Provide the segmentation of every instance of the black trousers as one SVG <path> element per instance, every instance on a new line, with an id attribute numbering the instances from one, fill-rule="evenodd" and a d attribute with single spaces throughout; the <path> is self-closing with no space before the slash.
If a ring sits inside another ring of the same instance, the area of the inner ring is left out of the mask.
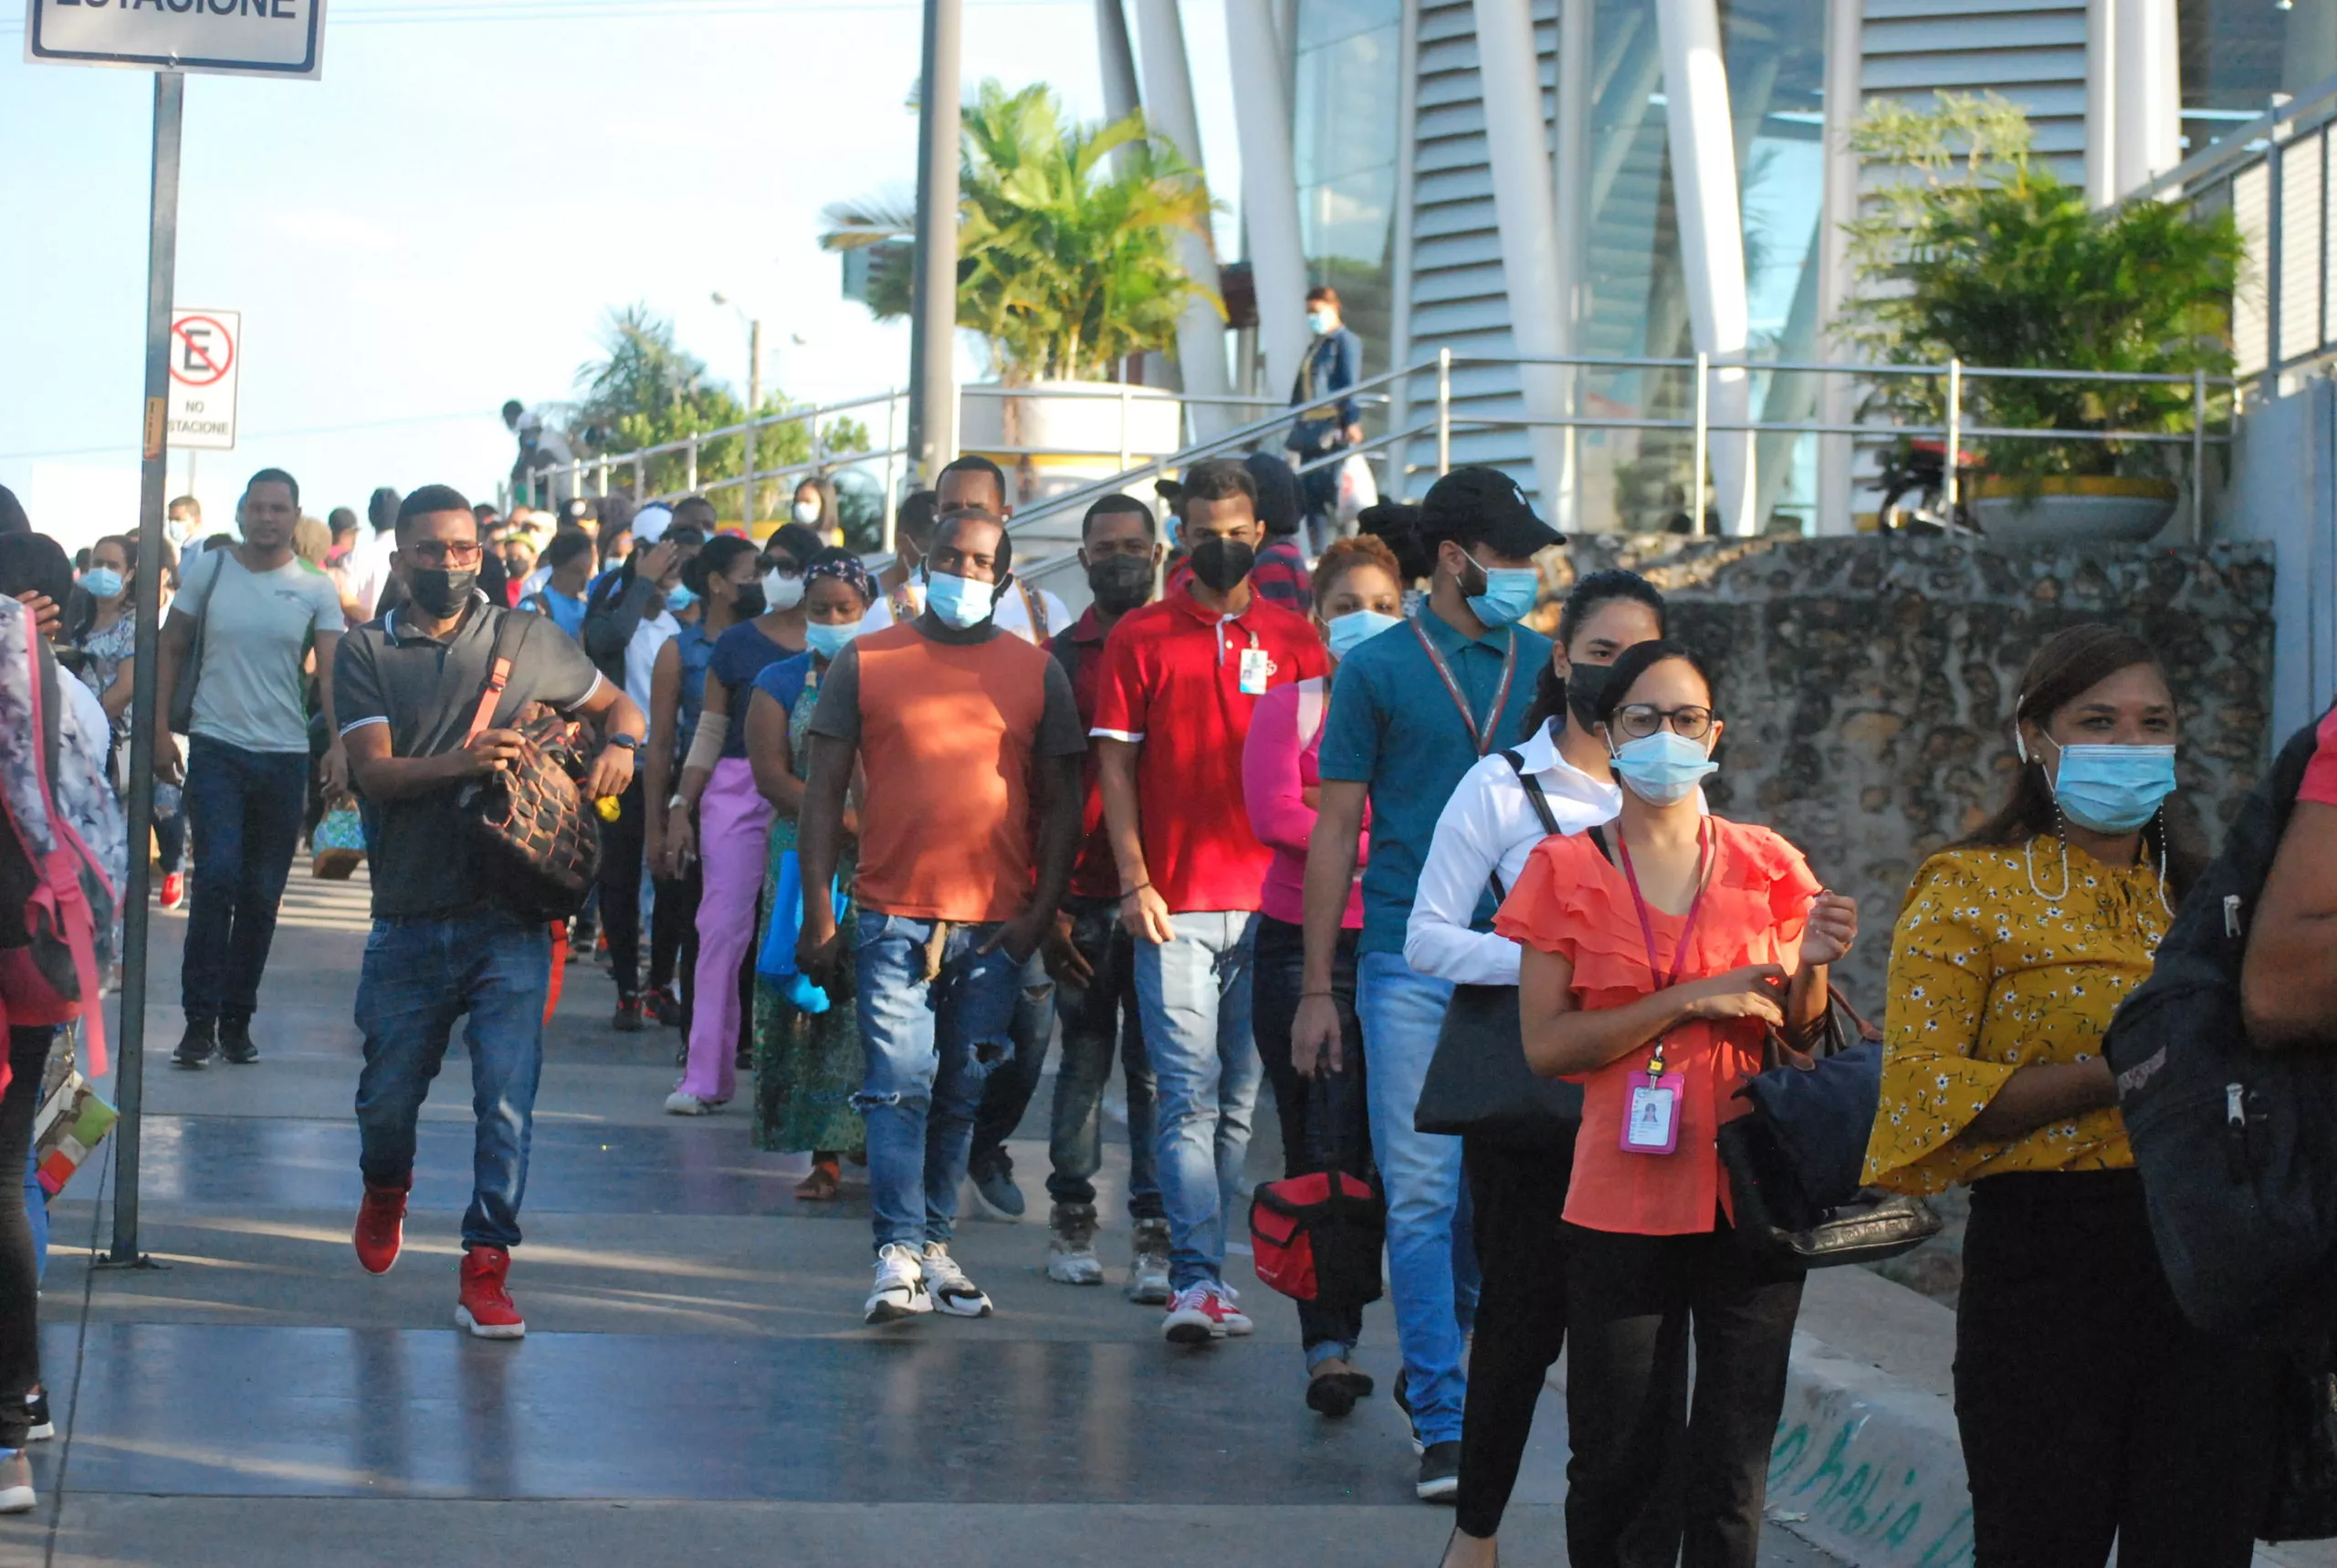
<path id="1" fill-rule="evenodd" d="M 1771 1445 L 1785 1397 L 1791 1337 L 1805 1280 L 1799 1266 L 1770 1264 L 1740 1245 L 1724 1219 L 1712 1231 L 1693 1235 L 1657 1236 L 1605 1232 L 1566 1224 L 1570 1457 L 1567 1521 L 1569 1562 L 1577 1568 L 1755 1568 Z M 1696 1372 L 1692 1400 L 1689 1375 L 1692 1334 Z"/>
<path id="2" fill-rule="evenodd" d="M 57 1030 L 47 1027 L 12 1028 L 8 1032 L 10 1080 L 0 1103 L 0 1169 L 10 1174 L 5 1193 L 0 1195 L 0 1448 L 22 1448 L 28 1431 L 26 1397 L 40 1381 L 37 1311 L 38 1272 L 30 1223 L 23 1199 L 22 1186 L 47 1060 Z"/>
<path id="3" fill-rule="evenodd" d="M 1495 1536 L 1517 1476 L 1546 1375 L 1564 1349 L 1567 1320 L 1567 1266 L 1562 1218 L 1573 1163 L 1573 1129 L 1567 1129 L 1546 1147 L 1527 1148 L 1473 1136 L 1463 1139 L 1464 1163 L 1473 1213 L 1472 1235 L 1483 1272 L 1464 1408 L 1457 1524 L 1462 1532 L 1482 1540 Z"/>
<path id="4" fill-rule="evenodd" d="M 650 989 L 663 990 L 678 984 L 685 1029 L 693 999 L 697 949 L 696 916 L 702 890 L 701 871 L 694 860 L 683 876 L 671 880 L 655 880 L 652 916 L 651 945 L 647 983 Z"/>
<path id="5" fill-rule="evenodd" d="M 602 852 L 598 874 L 602 925 L 607 937 L 613 975 L 621 998 L 634 997 L 640 989 L 640 898 L 646 823 L 645 785 L 638 771 L 618 799 L 619 813 L 615 820 L 600 823 Z"/>
<path id="6" fill-rule="evenodd" d="M 1335 953 L 1331 989 L 1346 1046 L 1341 1070 L 1309 1080 L 1297 1072 L 1292 1063 L 1292 1033 L 1303 987 L 1304 937 L 1302 926 L 1261 915 L 1258 920 L 1252 974 L 1253 1033 L 1263 1071 L 1273 1088 L 1284 1148 L 1285 1177 L 1324 1170 L 1334 1157 L 1344 1172 L 1368 1179 L 1372 1158 L 1360 1027 L 1355 1011 L 1357 931 L 1342 930 Z M 1334 1310 L 1315 1302 L 1296 1301 L 1304 1347 L 1332 1346 L 1343 1359 L 1359 1341 L 1361 1309 Z M 1318 1134 L 1310 1135 L 1309 1097 L 1323 1099 Z M 1320 1159 L 1313 1152 L 1318 1142 L 1325 1145 Z"/>
<path id="7" fill-rule="evenodd" d="M 2207 1336 L 2182 1319 L 2154 1251 L 2138 1175 L 2132 1171 L 2007 1175 L 1974 1185 L 1957 1320 L 1954 1393 L 1972 1495 L 1977 1568 L 2090 1568 L 2106 1562 L 2114 1537 L 2122 1568 L 2245 1568 L 2272 1467 L 2274 1355 L 2261 1346 Z"/>

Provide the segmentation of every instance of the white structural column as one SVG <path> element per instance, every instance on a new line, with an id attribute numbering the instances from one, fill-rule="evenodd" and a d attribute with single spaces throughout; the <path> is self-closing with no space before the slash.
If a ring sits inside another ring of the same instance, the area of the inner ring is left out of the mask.
<path id="1" fill-rule="evenodd" d="M 1284 42 L 1278 37 L 1272 0 L 1225 0 L 1225 14 L 1237 131 L 1242 159 L 1242 209 L 1246 224 L 1246 244 L 1256 296 L 1268 393 L 1279 394 L 1293 384 L 1307 345 L 1305 299 L 1308 280 L 1297 195 Z"/>
<path id="2" fill-rule="evenodd" d="M 1135 0 L 1144 97 L 1149 126 L 1173 144 L 1195 169 L 1203 169 L 1200 141 L 1177 0 Z M 1184 390 L 1189 395 L 1222 398 L 1231 394 L 1225 362 L 1223 318 L 1210 297 L 1189 299 L 1179 324 L 1179 355 Z M 1181 258 L 1189 273 L 1214 295 L 1218 283 L 1217 263 L 1212 244 L 1200 235 L 1184 234 L 1179 236 Z M 1193 434 L 1206 437 L 1229 425 L 1226 407 L 1200 405 L 1192 410 Z"/>
<path id="3" fill-rule="evenodd" d="M 2084 177 L 2086 199 L 2091 207 L 2102 208 L 2115 201 L 2120 190 L 2117 175 L 2116 40 L 2118 16 L 2123 0 L 2087 0 L 2085 142 Z"/>
<path id="4" fill-rule="evenodd" d="M 2180 162 L 2180 99 L 2176 0 L 2117 0 L 2112 51 L 2114 64 L 2115 179 L 2118 194 L 2130 193 Z"/>
<path id="5" fill-rule="evenodd" d="M 1714 0 L 1656 0 L 1664 69 L 1671 155 L 1692 328 L 1696 348 L 1714 359 L 1737 361 L 1712 373 L 1708 413 L 1714 424 L 1745 424 L 1750 418 L 1750 378 L 1741 365 L 1748 338 L 1748 308 L 1730 98 Z M 1739 536 L 1755 531 L 1752 444 L 1747 433 L 1714 431 L 1710 439 L 1711 466 L 1721 532 Z M 1703 476 L 1692 479 L 1691 511 L 1695 512 Z"/>
<path id="6" fill-rule="evenodd" d="M 1106 118 L 1117 121 L 1140 108 L 1141 100 L 1136 78 L 1133 52 L 1122 0 L 1095 0 L 1100 76 Z"/>
<path id="7" fill-rule="evenodd" d="M 1582 323 L 1589 311 L 1588 238 L 1597 217 L 1590 204 L 1593 19 L 1596 0 L 1559 0 L 1553 161 L 1559 312 L 1559 352 L 1570 356 L 1583 353 Z M 1550 501 L 1552 518 L 1564 532 L 1579 528 L 1579 432 L 1570 427 L 1560 432 L 1562 469 L 1557 494 Z M 1559 372 L 1559 405 L 1568 414 L 1579 411 L 1577 386 L 1579 369 L 1569 366 Z"/>
<path id="8" fill-rule="evenodd" d="M 1546 143 L 1539 67 L 1529 0 L 1474 0 L 1481 94 L 1514 346 L 1520 357 L 1552 357 L 1563 353 L 1562 292 L 1554 183 Z M 1566 489 L 1564 432 L 1553 426 L 1535 426 L 1528 433 L 1538 487 L 1546 507 L 1556 507 Z M 1556 365 L 1525 365 L 1518 369 L 1526 417 L 1549 421 L 1564 414 L 1564 383 Z"/>
<path id="9" fill-rule="evenodd" d="M 1812 266 L 1818 268 L 1818 359 L 1833 363 L 1850 360 L 1845 345 L 1830 335 L 1857 287 L 1843 225 L 1859 214 L 1860 161 L 1850 146 L 1850 133 L 1862 113 L 1863 0 L 1828 0 L 1824 89 L 1824 153 L 1821 214 Z M 1818 449 L 1817 532 L 1836 535 L 1854 532 L 1854 443 L 1849 435 L 1820 435 Z M 1858 388 L 1849 376 L 1828 374 L 1821 379 L 1817 402 L 1819 423 L 1837 426 L 1850 423 L 1857 412 Z"/>

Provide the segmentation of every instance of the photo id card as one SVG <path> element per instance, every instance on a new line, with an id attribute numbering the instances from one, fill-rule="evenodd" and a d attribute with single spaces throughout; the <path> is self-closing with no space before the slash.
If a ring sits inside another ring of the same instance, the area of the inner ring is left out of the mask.
<path id="1" fill-rule="evenodd" d="M 1677 1146 L 1679 1087 L 1672 1082 L 1674 1073 L 1655 1077 L 1640 1071 L 1627 1078 L 1627 1099 L 1619 1147 L 1622 1151 L 1648 1155 L 1670 1155 Z"/>
<path id="2" fill-rule="evenodd" d="M 1270 655 L 1265 649 L 1252 647 L 1241 651 L 1239 671 L 1239 688 L 1242 694 L 1255 696 L 1264 695 L 1268 689 L 1268 682 L 1273 667 Z"/>

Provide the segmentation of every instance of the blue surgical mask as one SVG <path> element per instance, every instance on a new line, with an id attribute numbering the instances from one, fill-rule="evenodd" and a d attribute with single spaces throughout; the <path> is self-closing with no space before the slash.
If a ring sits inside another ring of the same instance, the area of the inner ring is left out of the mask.
<path id="1" fill-rule="evenodd" d="M 2065 816 L 2080 826 L 2102 833 L 2128 833 L 2143 828 L 2158 812 L 2165 798 L 2176 789 L 2173 745 L 2073 745 L 2060 747 L 2059 769 L 2051 780 L 2054 796 Z"/>
<path id="2" fill-rule="evenodd" d="M 1538 572 L 1533 568 L 1511 569 L 1486 567 L 1472 559 L 1487 580 L 1482 593 L 1467 596 L 1466 604 L 1485 626 L 1495 627 L 1514 623 L 1532 611 L 1539 601 L 1541 583 Z"/>
<path id="3" fill-rule="evenodd" d="M 122 591 L 123 580 L 121 575 L 110 568 L 98 567 L 85 573 L 81 579 L 81 586 L 93 597 L 99 599 L 112 599 Z"/>
<path id="4" fill-rule="evenodd" d="M 948 574 L 927 572 L 927 608 L 945 624 L 962 630 L 970 629 L 990 619 L 993 611 L 997 585 L 977 581 Z"/>
<path id="5" fill-rule="evenodd" d="M 676 612 L 685 611 L 697 602 L 698 596 L 683 585 L 678 583 L 665 591 L 665 600 L 668 610 Z"/>
<path id="6" fill-rule="evenodd" d="M 1311 334 L 1317 337 L 1326 336 L 1333 329 L 1333 319 L 1328 314 L 1321 311 L 1308 311 L 1307 323 Z"/>
<path id="7" fill-rule="evenodd" d="M 812 652 L 823 658 L 832 660 L 840 654 L 859 635 L 862 623 L 858 622 L 833 624 L 812 622 L 806 624 L 805 632 L 807 643 Z"/>
<path id="8" fill-rule="evenodd" d="M 1718 769 L 1701 743 L 1685 738 L 1666 727 L 1649 737 L 1631 739 L 1613 750 L 1611 760 L 1614 771 L 1630 789 L 1651 806 L 1668 806 L 1677 803 L 1697 789 L 1703 779 Z"/>
<path id="9" fill-rule="evenodd" d="M 1368 610 L 1359 610 L 1333 618 L 1326 624 L 1328 652 L 1334 659 L 1344 659 L 1358 646 L 1381 632 L 1402 623 L 1400 617 Z"/>

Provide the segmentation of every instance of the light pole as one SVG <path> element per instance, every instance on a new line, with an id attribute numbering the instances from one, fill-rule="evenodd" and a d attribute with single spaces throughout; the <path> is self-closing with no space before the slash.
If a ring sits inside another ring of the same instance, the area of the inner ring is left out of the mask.
<path id="1" fill-rule="evenodd" d="M 926 0 L 919 95 L 921 151 L 916 204 L 916 270 L 913 286 L 909 442 L 911 464 L 927 485 L 955 455 L 955 408 L 952 352 L 957 292 L 957 226 L 959 190 L 960 0 Z"/>
<path id="2" fill-rule="evenodd" d="M 712 303 L 729 306 L 747 326 L 749 338 L 748 417 L 749 424 L 744 434 L 744 453 L 743 519 L 750 528 L 755 518 L 757 485 L 753 482 L 758 460 L 758 434 L 750 422 L 759 417 L 761 396 L 761 324 L 759 319 L 748 318 L 744 310 L 718 289 L 711 294 Z"/>

